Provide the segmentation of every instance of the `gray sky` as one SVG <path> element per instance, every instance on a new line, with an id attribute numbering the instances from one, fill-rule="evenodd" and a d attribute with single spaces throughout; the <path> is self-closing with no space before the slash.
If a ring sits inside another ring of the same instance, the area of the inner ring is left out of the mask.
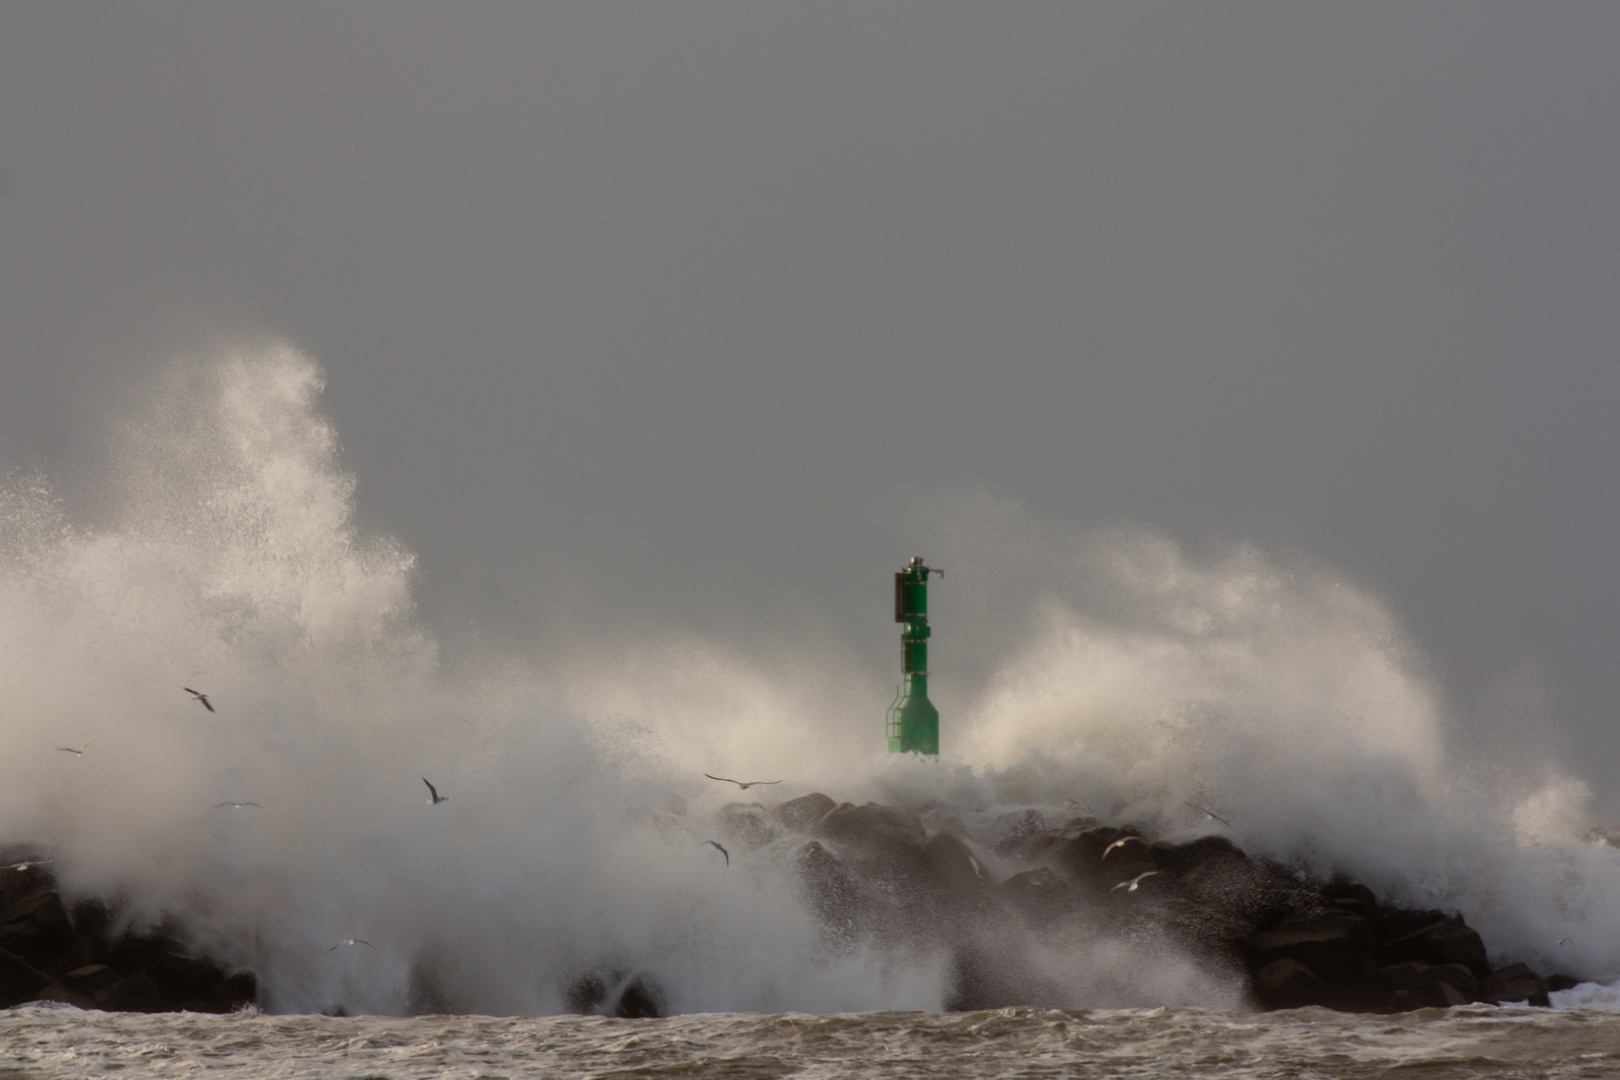
<path id="1" fill-rule="evenodd" d="M 0 461 L 62 472 L 91 468 L 114 399 L 166 356 L 253 334 L 283 334 L 320 360 L 365 524 L 392 532 L 420 555 L 422 613 L 454 649 L 467 626 L 542 646 L 624 624 L 677 626 L 740 641 L 778 625 L 840 636 L 880 674 L 896 659 L 885 581 L 905 555 L 938 551 L 953 507 L 989 495 L 1057 524 L 1145 523 L 1199 549 L 1240 541 L 1333 565 L 1387 600 L 1409 627 L 1464 722 L 1483 734 L 1529 724 L 1617 810 L 1620 571 L 1620 356 L 1620 8 L 1605 4 L 593 4 L 99 5 L 0 1 L 0 164 L 13 188 L 0 202 Z"/>

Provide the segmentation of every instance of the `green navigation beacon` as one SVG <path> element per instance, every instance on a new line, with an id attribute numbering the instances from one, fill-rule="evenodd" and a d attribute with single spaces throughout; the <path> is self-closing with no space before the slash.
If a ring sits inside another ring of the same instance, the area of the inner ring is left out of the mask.
<path id="1" fill-rule="evenodd" d="M 944 575 L 942 570 L 925 566 L 921 557 L 913 557 L 905 569 L 895 574 L 894 616 L 896 622 L 903 623 L 903 683 L 887 713 L 885 728 L 891 753 L 917 753 L 936 758 L 939 752 L 939 713 L 928 697 L 928 639 L 931 633 L 927 615 L 928 574 Z"/>

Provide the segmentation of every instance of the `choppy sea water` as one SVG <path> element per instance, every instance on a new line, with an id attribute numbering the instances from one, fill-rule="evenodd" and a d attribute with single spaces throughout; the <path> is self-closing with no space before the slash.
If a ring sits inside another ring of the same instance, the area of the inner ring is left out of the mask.
<path id="1" fill-rule="evenodd" d="M 1412 1077 L 1610 1078 L 1620 1076 L 1620 1014 L 1597 1010 L 1474 1006 L 1387 1016 L 1348 1015 L 1313 1008 L 1264 1014 L 1196 1009 L 1068 1010 L 1009 1009 L 955 1014 L 893 1011 L 846 1014 L 697 1014 L 654 1020 L 577 1017 L 510 1018 L 447 1016 L 413 1018 L 105 1013 L 25 1006 L 0 1013 L 0 1078 L 93 1077 L 258 1077 L 295 1078 L 696 1077 L 745 1080 L 785 1077 L 985 1078 L 990 1077 L 1273 1077 L 1317 1078 Z"/>

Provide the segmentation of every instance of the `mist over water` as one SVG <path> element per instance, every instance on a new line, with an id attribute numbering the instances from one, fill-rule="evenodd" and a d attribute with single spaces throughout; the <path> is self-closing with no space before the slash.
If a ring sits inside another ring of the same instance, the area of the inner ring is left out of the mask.
<path id="1" fill-rule="evenodd" d="M 938 823 L 989 831 L 1001 815 L 1034 807 L 1056 822 L 1083 812 L 1183 839 L 1220 828 L 1190 802 L 1227 818 L 1240 845 L 1320 875 L 1344 871 L 1397 903 L 1460 909 L 1497 955 L 1605 983 L 1620 977 L 1620 856 L 1584 836 L 1586 791 L 1538 766 L 1461 764 L 1448 743 L 1445 705 L 1392 615 L 1379 601 L 1319 568 L 1285 565 L 1249 548 L 1199 560 L 1145 530 L 1065 535 L 989 514 L 953 541 L 965 558 L 992 551 L 1006 576 L 1043 567 L 1008 636 L 1004 661 L 960 717 L 946 717 L 946 756 L 937 764 L 890 759 L 877 736 L 887 693 L 829 643 L 812 666 L 789 667 L 748 644 L 649 633 L 546 680 L 514 661 L 449 672 L 412 610 L 413 556 L 399 541 L 360 532 L 335 430 L 319 411 L 320 368 L 291 347 L 271 345 L 174 365 L 116 431 L 96 514 L 64 504 L 47 476 L 8 473 L 0 485 L 0 839 L 49 848 L 65 892 L 120 897 L 133 923 L 177 915 L 209 952 L 255 969 L 273 1010 L 399 1013 L 426 1004 L 501 1015 L 558 1012 L 568 979 L 595 966 L 654 973 L 675 1011 L 840 1011 L 941 1006 L 948 954 L 866 940 L 830 945 L 797 887 L 786 844 L 733 850 L 729 868 L 699 843 L 716 835 L 714 814 L 732 798 L 773 803 L 818 789 L 839 800 L 902 803 Z M 1043 973 L 1072 1006 L 1241 1005 L 1239 986 L 1159 941 L 1073 939 Z M 701 776 L 704 771 L 785 782 L 740 795 Z M 219 711 L 207 713 L 181 686 L 203 689 Z M 451 800 L 428 806 L 424 774 Z M 981 851 L 992 876 L 1016 870 Z M 377 946 L 326 951 L 349 936 Z"/>

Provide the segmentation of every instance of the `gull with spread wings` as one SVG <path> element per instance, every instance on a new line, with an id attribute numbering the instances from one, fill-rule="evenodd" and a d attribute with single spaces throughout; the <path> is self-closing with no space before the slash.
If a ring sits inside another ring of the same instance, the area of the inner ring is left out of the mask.
<path id="1" fill-rule="evenodd" d="M 738 785 L 740 789 L 745 791 L 752 786 L 760 786 L 780 783 L 780 780 L 764 781 L 741 781 L 729 778 L 720 777 L 705 773 L 706 777 L 713 780 L 733 783 Z"/>
<path id="2" fill-rule="evenodd" d="M 1128 893 L 1137 891 L 1145 879 L 1160 874 L 1160 871 L 1153 870 L 1142 873 L 1127 881 L 1122 881 L 1115 885 L 1110 891 L 1116 891 L 1124 888 Z"/>
<path id="3" fill-rule="evenodd" d="M 1126 836 L 1109 844 L 1104 850 L 1101 858 L 1106 859 L 1114 850 L 1123 848 L 1127 844 L 1131 842 L 1146 843 L 1140 837 L 1132 836 Z"/>

